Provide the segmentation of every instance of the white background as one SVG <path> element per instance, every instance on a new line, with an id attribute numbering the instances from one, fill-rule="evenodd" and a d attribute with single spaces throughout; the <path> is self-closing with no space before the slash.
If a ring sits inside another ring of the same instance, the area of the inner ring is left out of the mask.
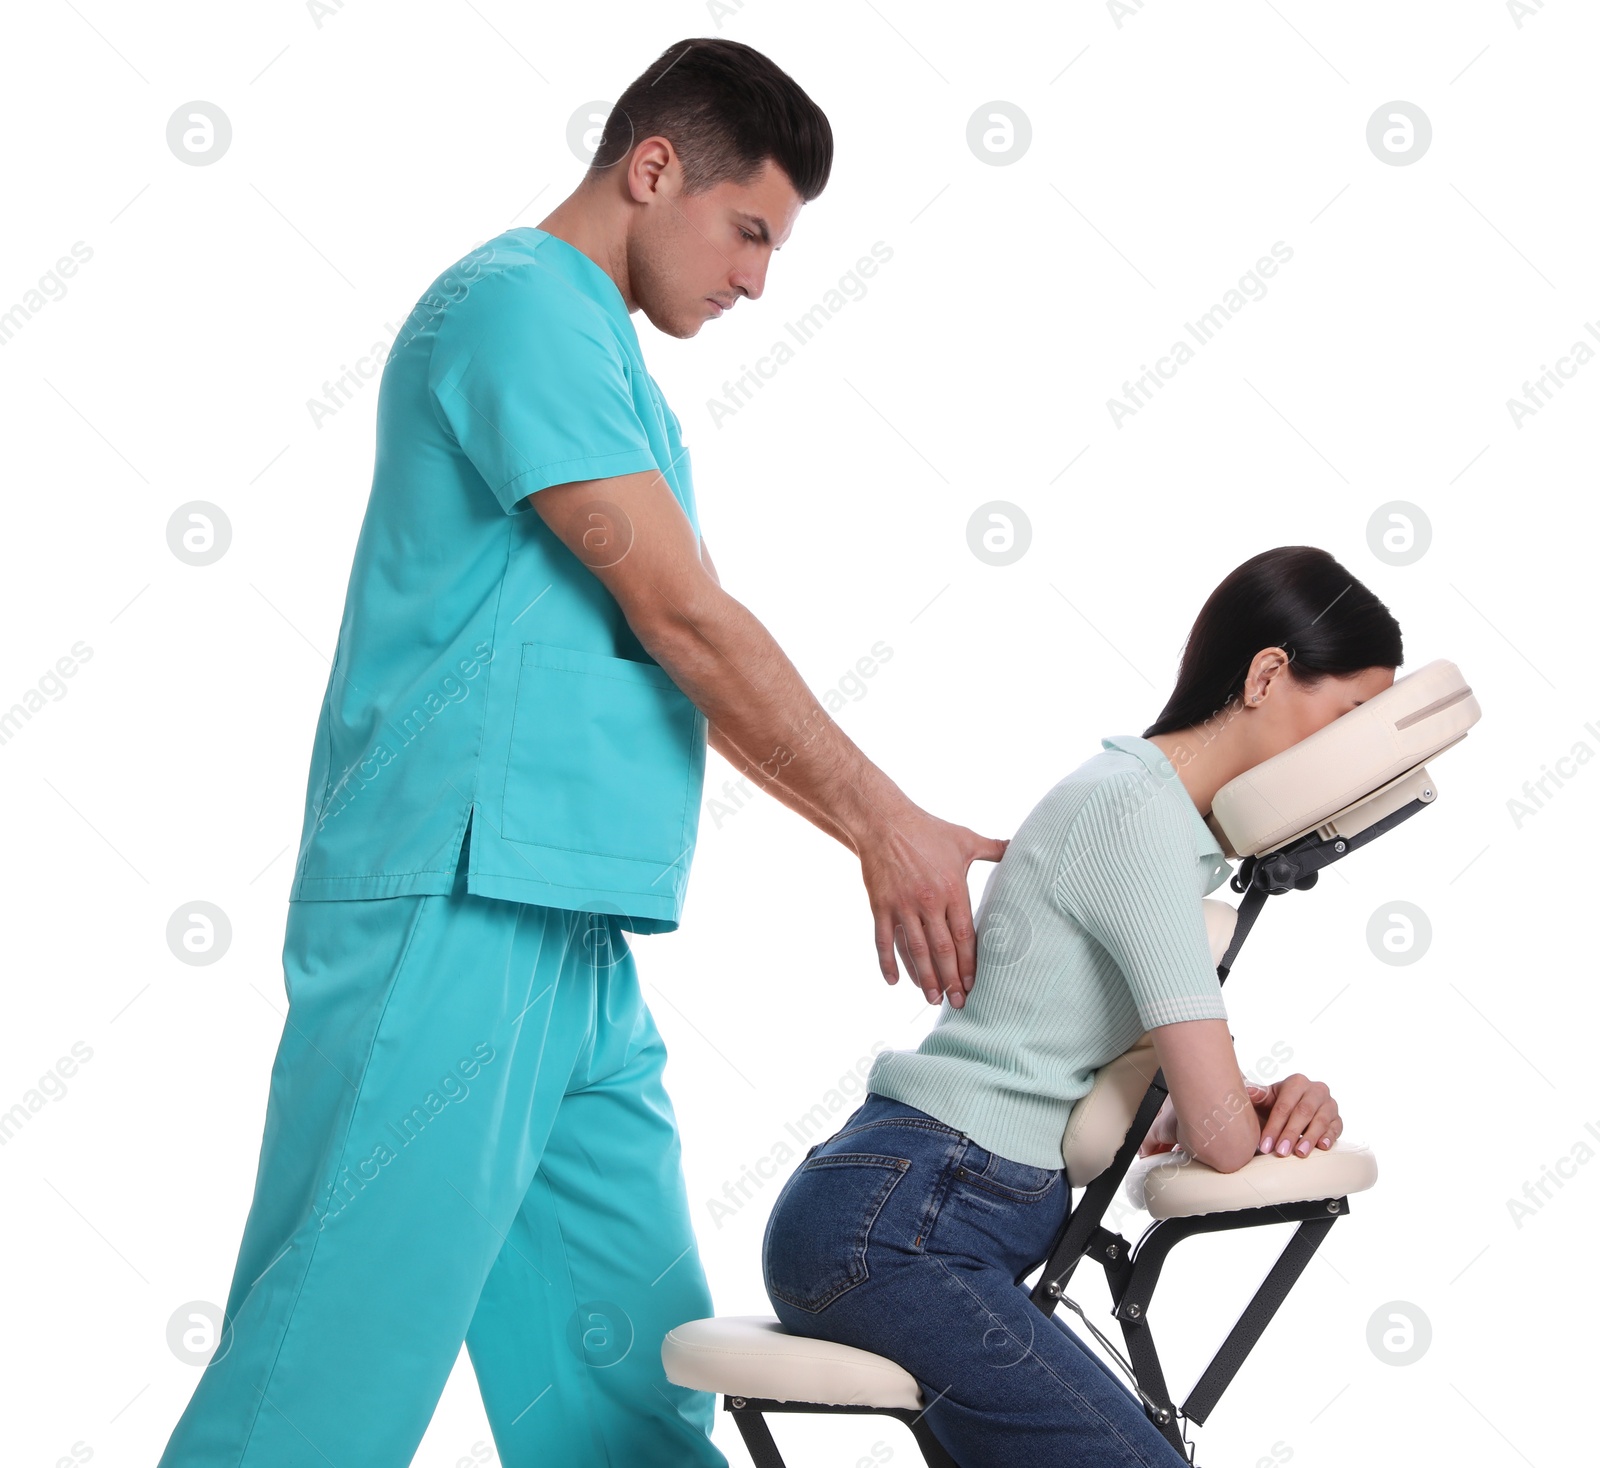
<path id="1" fill-rule="evenodd" d="M 316 428 L 306 402 L 399 320 L 440 269 L 511 224 L 537 224 L 581 176 L 566 130 L 577 108 L 613 96 L 675 39 L 718 32 L 766 50 L 828 111 L 838 142 L 833 178 L 774 262 L 766 293 L 685 343 L 634 320 L 692 450 L 703 528 L 727 588 L 765 621 L 820 697 L 881 639 L 893 653 L 838 718 L 914 800 L 989 835 L 1008 835 L 1045 790 L 1113 733 L 1145 728 L 1168 695 L 1181 642 L 1206 592 L 1243 558 L 1280 543 L 1323 545 L 1390 604 L 1413 666 L 1443 655 L 1462 666 L 1485 711 L 1470 739 L 1437 762 L 1438 806 L 1268 913 L 1226 989 L 1242 1064 L 1287 1046 L 1291 1067 L 1328 1082 L 1382 1175 L 1333 1231 L 1197 1441 L 1201 1464 L 1427 1462 L 1568 1463 L 1586 1438 L 1600 1110 L 1593 1083 L 1592 839 L 1600 777 L 1591 758 L 1519 822 L 1508 803 L 1574 746 L 1600 750 L 1593 653 L 1594 435 L 1600 365 L 1588 364 L 1520 428 L 1505 404 L 1597 322 L 1593 8 L 1558 0 L 1518 22 L 1501 2 L 1196 4 L 978 6 L 750 1 L 718 22 L 699 4 L 349 3 L 318 25 L 300 3 L 121 5 L 77 0 L 9 15 L 0 310 L 20 301 L 79 240 L 93 256 L 0 350 L 7 519 L 0 708 L 22 700 L 79 641 L 93 654 L 1 749 L 9 996 L 0 1038 L 0 1111 L 24 1098 L 76 1041 L 93 1055 L 0 1149 L 6 1243 L 5 1462 L 48 1465 L 82 1442 L 101 1463 L 154 1463 L 198 1375 L 165 1344 L 174 1309 L 224 1295 L 250 1194 L 283 998 L 279 953 L 312 735 L 371 475 L 375 384 Z M 854 858 L 770 798 L 703 825 L 682 931 L 635 944 L 670 1063 L 702 1251 L 720 1313 L 765 1312 L 758 1242 L 783 1171 L 720 1220 L 709 1206 L 878 1042 L 912 1046 L 933 1016 L 910 984 L 883 985 Z M 1288 1233 L 1280 1228 L 1186 1244 L 1167 1268 L 1156 1324 L 1172 1387 L 1185 1392 Z M 1294 258 L 1140 413 L 1116 426 L 1105 403 L 1281 240 Z M 716 427 L 706 404 L 880 240 L 893 258 L 748 405 Z M 887 1421 L 780 1422 L 794 1465 L 851 1463 L 879 1440 L 911 1464 L 911 1440 Z M 447 1468 L 490 1439 L 464 1354 L 415 1462 Z M 167 519 L 190 499 L 223 507 L 234 542 L 215 566 L 188 567 L 167 549 Z M 234 932 L 222 962 L 190 968 L 167 949 L 168 916 L 195 899 L 220 905 Z M 228 114 L 232 147 L 210 167 L 185 166 L 165 144 L 168 117 L 197 98 Z M 995 568 L 968 550 L 968 517 L 996 498 L 1020 506 L 1033 528 L 1027 555 Z M 1408 167 L 1380 162 L 1365 141 L 1369 116 L 1397 98 L 1427 113 L 1432 147 Z M 1384 964 L 1366 944 L 1370 915 L 1400 899 L 1428 914 L 1432 946 L 1410 966 Z M 1031 120 L 1027 153 L 996 167 L 968 148 L 968 118 L 1000 99 Z M 1432 544 L 1408 565 L 1373 553 L 1368 520 L 1396 499 L 1424 512 Z M 1420 1360 L 1398 1367 L 1369 1345 L 1369 1322 L 1394 1310 L 1432 1331 Z M 1518 1223 L 1507 1203 L 1559 1162 L 1569 1175 Z M 1105 1293 L 1083 1269 L 1077 1295 L 1104 1322 Z M 716 1441 L 746 1462 L 723 1417 Z"/>

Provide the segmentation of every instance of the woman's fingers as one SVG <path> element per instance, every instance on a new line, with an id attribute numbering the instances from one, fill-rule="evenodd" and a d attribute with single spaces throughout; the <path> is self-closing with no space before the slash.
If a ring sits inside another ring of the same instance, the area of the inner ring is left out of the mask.
<path id="1" fill-rule="evenodd" d="M 1269 1153 L 1273 1151 L 1287 1122 L 1294 1103 L 1298 1096 L 1296 1083 L 1305 1081 L 1304 1077 L 1296 1075 L 1277 1083 L 1271 1088 L 1272 1099 L 1270 1108 L 1262 1121 L 1262 1132 L 1258 1150 L 1262 1153 Z"/>
<path id="2" fill-rule="evenodd" d="M 1323 1150 L 1330 1148 L 1342 1129 L 1342 1119 L 1339 1115 L 1336 1103 L 1331 1099 L 1320 1109 L 1295 1151 L 1302 1156 L 1308 1155 L 1313 1146 Z"/>
<path id="3" fill-rule="evenodd" d="M 1259 1152 L 1307 1157 L 1313 1147 L 1328 1151 L 1343 1131 L 1343 1120 L 1326 1085 L 1297 1074 L 1271 1086 L 1259 1086 L 1246 1081 L 1252 1100 L 1262 1117 L 1262 1131 Z"/>
<path id="4" fill-rule="evenodd" d="M 1310 1083 L 1301 1093 L 1286 1121 L 1279 1129 L 1279 1135 L 1273 1149 L 1277 1156 L 1287 1156 L 1302 1139 L 1302 1134 L 1311 1123 L 1320 1105 L 1317 1095 L 1318 1083 Z M 1325 1094 L 1326 1088 L 1320 1087 Z"/>
<path id="5" fill-rule="evenodd" d="M 1316 1084 L 1301 1074 L 1295 1073 L 1277 1084 L 1275 1101 L 1262 1127 L 1262 1135 L 1259 1149 L 1262 1153 L 1275 1152 L 1279 1155 L 1286 1155 L 1316 1111 L 1321 1098 L 1314 1104 L 1308 1102 L 1308 1094 Z"/>
<path id="6" fill-rule="evenodd" d="M 1141 1144 L 1138 1155 L 1142 1157 L 1172 1150 L 1177 1142 L 1177 1122 L 1175 1109 L 1169 1095 L 1163 1102 L 1152 1122 L 1144 1140 Z"/>
<path id="7" fill-rule="evenodd" d="M 1280 1156 L 1295 1154 L 1304 1157 L 1327 1136 L 1329 1146 L 1338 1133 L 1333 1128 L 1338 1119 L 1337 1106 L 1325 1084 L 1297 1075 L 1286 1079 L 1281 1085 L 1270 1117 L 1264 1126 L 1260 1150 L 1264 1153 L 1271 1151 Z"/>
<path id="8" fill-rule="evenodd" d="M 1327 1132 L 1328 1126 L 1337 1113 L 1337 1109 L 1330 1097 L 1327 1102 L 1317 1108 L 1306 1122 L 1298 1135 L 1286 1135 L 1279 1143 L 1280 1155 L 1287 1155 L 1282 1152 L 1283 1142 L 1290 1142 L 1289 1152 L 1304 1158 Z"/>

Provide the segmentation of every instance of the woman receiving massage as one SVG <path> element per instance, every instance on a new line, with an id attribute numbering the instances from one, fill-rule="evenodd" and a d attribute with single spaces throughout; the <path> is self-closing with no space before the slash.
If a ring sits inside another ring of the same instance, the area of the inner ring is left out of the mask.
<path id="1" fill-rule="evenodd" d="M 1219 1172 L 1234 1172 L 1259 1151 L 1300 1156 L 1333 1145 L 1344 1125 L 1327 1086 L 1297 1073 L 1271 1086 L 1253 1086 L 1242 1076 L 1209 947 L 1202 902 L 1231 872 L 1204 818 L 1218 789 L 1390 686 L 1403 657 L 1400 627 L 1382 603 L 1324 550 L 1299 546 L 1269 550 L 1236 567 L 1208 597 L 1183 648 L 1175 690 L 1143 736 L 1117 735 L 1056 783 L 1024 819 L 988 881 L 979 910 L 977 968 L 964 1008 L 945 1005 L 917 1050 L 883 1052 L 868 1078 L 868 1097 L 832 1138 L 813 1147 L 777 1197 L 763 1240 L 764 1283 L 785 1330 L 861 1348 L 894 1360 L 919 1380 L 931 1432 L 962 1467 L 1171 1468 L 1182 1461 L 1128 1388 L 1060 1321 L 1037 1310 L 1020 1282 L 1044 1260 L 1072 1204 L 1060 1146 L 1071 1108 L 1091 1087 L 1094 1073 L 1149 1032 L 1169 1091 L 1140 1155 L 1179 1148 Z"/>

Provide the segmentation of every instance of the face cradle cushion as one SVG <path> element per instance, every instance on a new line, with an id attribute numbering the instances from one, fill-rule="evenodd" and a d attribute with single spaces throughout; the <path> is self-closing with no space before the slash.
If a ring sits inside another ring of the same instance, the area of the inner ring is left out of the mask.
<path id="1" fill-rule="evenodd" d="M 1270 852 L 1322 826 L 1352 836 L 1392 788 L 1413 784 L 1425 761 L 1459 741 L 1480 717 L 1479 705 L 1455 664 L 1441 658 L 1396 679 L 1392 686 L 1269 760 L 1237 776 L 1216 793 L 1208 823 L 1230 860 Z"/>
<path id="2" fill-rule="evenodd" d="M 1062 1157 L 1073 1189 L 1083 1189 L 1030 1295 L 1048 1315 L 1065 1302 L 1113 1355 L 1157 1425 L 1187 1463 L 1195 1460 L 1180 1424 L 1203 1423 L 1333 1223 L 1349 1212 L 1348 1196 L 1373 1187 L 1378 1175 L 1373 1151 L 1345 1136 L 1304 1158 L 1259 1154 L 1233 1173 L 1218 1173 L 1180 1148 L 1141 1159 L 1137 1152 L 1167 1091 L 1148 1031 L 1128 1051 L 1097 1070 L 1092 1089 L 1074 1105 L 1063 1134 Z M 1242 863 L 1231 881 L 1240 905 L 1203 899 L 1212 956 L 1224 981 L 1267 897 L 1314 886 L 1318 873 L 1433 804 L 1438 790 L 1424 762 L 1461 741 L 1482 712 L 1456 664 L 1439 658 L 1394 681 L 1391 687 L 1218 790 L 1207 822 L 1227 857 Z M 772 1317 L 731 1317 L 689 1322 L 670 1331 L 661 1348 L 666 1375 L 677 1384 L 722 1393 L 758 1468 L 785 1468 L 764 1416 L 785 1411 L 874 1412 L 905 1422 L 930 1468 L 957 1468 L 926 1427 L 916 1381 L 894 1362 L 851 1347 L 788 1335 Z M 1166 1256 L 1176 1244 L 1196 1234 L 1288 1221 L 1300 1224 L 1181 1406 L 1171 1401 L 1150 1330 L 1150 1302 Z M 1085 1257 L 1103 1266 L 1130 1360 L 1125 1360 L 1065 1292 L 1075 1268 Z M 1118 1189 L 1153 1221 L 1133 1245 L 1105 1226 L 1105 1213 Z"/>

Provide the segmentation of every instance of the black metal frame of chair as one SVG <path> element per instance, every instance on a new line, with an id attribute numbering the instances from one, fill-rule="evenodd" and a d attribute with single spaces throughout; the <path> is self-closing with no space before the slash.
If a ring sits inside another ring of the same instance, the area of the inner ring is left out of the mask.
<path id="1" fill-rule="evenodd" d="M 912 1434 L 929 1468 L 960 1468 L 928 1429 L 923 1412 L 884 1407 L 814 1404 L 801 1402 L 726 1396 L 723 1408 L 730 1412 L 750 1454 L 755 1468 L 787 1468 L 765 1420 L 765 1413 L 877 1415 L 893 1418 L 905 1425 Z"/>

